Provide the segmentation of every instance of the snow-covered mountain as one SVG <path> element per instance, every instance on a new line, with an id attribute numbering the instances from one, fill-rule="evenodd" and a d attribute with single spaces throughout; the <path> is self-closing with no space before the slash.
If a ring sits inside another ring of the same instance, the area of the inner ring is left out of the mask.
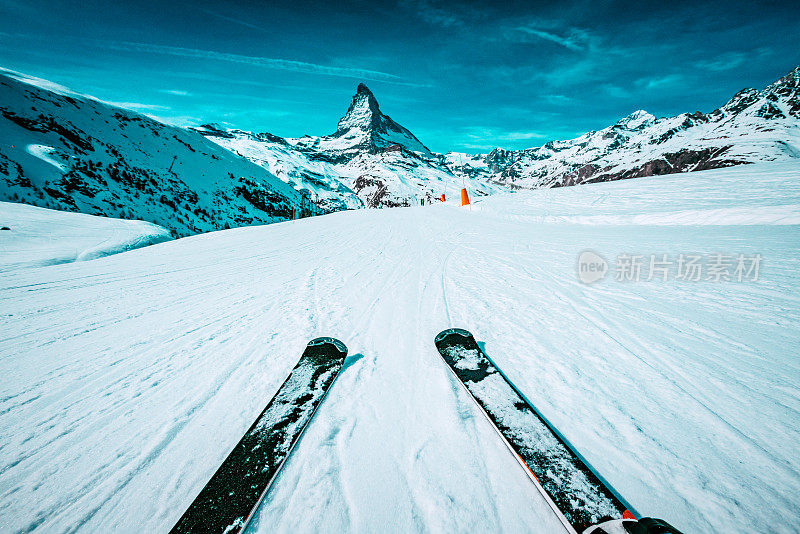
<path id="1" fill-rule="evenodd" d="M 294 187 L 309 191 L 317 204 L 329 210 L 362 208 L 364 204 L 360 197 L 340 179 L 340 171 L 326 158 L 317 156 L 313 151 L 299 150 L 283 138 L 267 133 L 252 133 L 236 129 L 223 129 L 215 124 L 207 124 L 194 129 L 216 143 L 261 166 L 277 177 Z"/>
<path id="2" fill-rule="evenodd" d="M 452 196 L 464 185 L 477 196 L 512 190 L 569 185 L 715 168 L 747 163 L 800 158 L 800 116 L 798 100 L 799 67 L 761 91 L 747 89 L 739 92 L 725 105 L 711 113 L 694 112 L 658 119 L 641 109 L 602 130 L 589 132 L 575 139 L 549 142 L 541 147 L 514 151 L 498 148 L 487 154 L 433 153 L 411 132 L 381 112 L 376 98 L 364 84 L 360 84 L 345 115 L 340 120 L 335 133 L 323 137 L 308 136 L 285 139 L 269 133 L 254 133 L 208 125 L 197 130 L 214 141 L 262 166 L 281 178 L 311 191 L 328 207 L 379 207 L 417 204 L 423 199 L 430 201 L 445 193 Z"/>
<path id="3" fill-rule="evenodd" d="M 262 168 L 212 143 L 196 132 L 164 124 L 145 116 L 9 71 L 0 71 L 0 171 L 0 200 L 22 202 L 39 206 L 106 216 L 150 221 L 169 229 L 175 237 L 230 227 L 279 221 L 291 216 L 292 206 L 303 203 L 302 194 Z"/>
<path id="4" fill-rule="evenodd" d="M 408 130 L 380 111 L 378 103 L 372 92 L 362 82 L 358 88 L 346 113 L 339 121 L 336 132 L 330 135 L 321 137 L 306 136 L 292 141 L 298 147 L 312 149 L 330 154 L 340 155 L 347 159 L 365 152 L 376 153 L 397 145 L 402 146 L 411 151 L 431 156 L 430 150 L 426 147 Z"/>
<path id="5" fill-rule="evenodd" d="M 549 142 L 540 147 L 515 151 L 497 149 L 487 154 L 476 155 L 449 153 L 445 158 L 455 173 L 477 177 L 515 189 L 559 186 L 709 169 L 765 161 L 782 161 L 800 158 L 800 66 L 763 90 L 743 89 L 722 107 L 710 113 L 686 113 L 673 117 L 657 118 L 641 109 L 602 130 L 589 132 L 575 139 Z"/>
<path id="6" fill-rule="evenodd" d="M 453 196 L 465 185 L 473 195 L 481 196 L 509 189 L 505 186 L 488 181 L 484 177 L 458 176 L 453 173 L 441 155 L 434 154 L 408 130 L 381 112 L 376 98 L 364 84 L 360 84 L 345 115 L 339 120 L 336 132 L 326 136 L 308 136 L 285 139 L 269 133 L 252 133 L 234 129 L 222 129 L 216 125 L 206 125 L 196 130 L 218 144 L 262 166 L 280 178 L 312 191 L 324 207 L 383 207 L 416 205 L 424 201 L 430 203 L 442 195 Z"/>
<path id="7" fill-rule="evenodd" d="M 521 189 L 558 186 L 707 169 L 756 162 L 800 159 L 800 66 L 763 90 L 745 89 L 712 113 L 695 112 L 659 119 L 641 109 L 602 130 L 589 132 L 575 139 L 549 142 L 537 148 L 512 151 L 498 148 L 487 154 L 432 153 L 415 135 L 383 113 L 368 87 L 360 83 L 347 111 L 331 136 L 288 138 L 209 125 L 190 130 L 165 125 L 153 119 L 7 71 L 0 81 L 0 199 L 116 217 L 145 219 L 170 229 L 174 235 L 187 235 L 226 227 L 272 222 L 289 218 L 293 206 L 328 211 L 366 207 L 408 206 L 438 200 L 442 194 L 453 199 L 464 185 L 476 196 Z"/>

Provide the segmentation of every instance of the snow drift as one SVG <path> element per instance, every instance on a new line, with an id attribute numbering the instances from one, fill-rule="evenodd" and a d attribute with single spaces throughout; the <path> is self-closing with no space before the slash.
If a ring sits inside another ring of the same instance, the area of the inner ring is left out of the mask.
<path id="1" fill-rule="evenodd" d="M 165 241 L 172 238 L 168 230 L 148 222 L 123 220 L 45 209 L 23 204 L 0 202 L 0 227 L 10 228 L 0 233 L 0 272 L 19 268 L 41 266 L 93 259 Z"/>

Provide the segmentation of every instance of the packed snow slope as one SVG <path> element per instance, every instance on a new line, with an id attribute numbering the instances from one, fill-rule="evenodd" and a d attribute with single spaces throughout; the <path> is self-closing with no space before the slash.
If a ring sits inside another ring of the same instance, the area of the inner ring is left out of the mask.
<path id="1" fill-rule="evenodd" d="M 165 241 L 171 239 L 169 231 L 157 225 L 142 221 L 114 219 L 89 215 L 51 210 L 25 204 L 0 202 L 0 228 L 9 228 L 0 232 L 0 272 L 19 268 L 49 265 L 97 258 Z"/>
<path id="2" fill-rule="evenodd" d="M 686 532 L 795 532 L 800 520 L 800 368 L 795 351 L 800 344 L 799 240 L 800 172 L 796 165 L 762 164 L 688 174 L 495 196 L 467 209 L 452 205 L 347 212 L 290 222 L 198 235 L 96 260 L 0 273 L 0 515 L 5 532 L 165 532 L 172 526 L 279 387 L 311 337 L 336 335 L 351 349 L 345 367 L 260 508 L 250 532 L 558 531 L 558 524 L 518 464 L 448 370 L 433 346 L 434 335 L 450 325 L 468 328 L 521 391 L 641 513 L 663 517 Z M 613 275 L 589 287 L 576 280 L 576 257 L 589 248 L 612 261 L 619 254 L 762 254 L 763 261 L 758 282 L 616 281 Z"/>

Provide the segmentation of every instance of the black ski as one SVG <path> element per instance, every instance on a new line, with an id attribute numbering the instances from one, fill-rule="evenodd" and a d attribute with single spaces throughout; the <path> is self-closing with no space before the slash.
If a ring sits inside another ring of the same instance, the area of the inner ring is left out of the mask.
<path id="1" fill-rule="evenodd" d="M 627 517 L 633 518 L 630 507 L 597 476 L 567 444 L 560 435 L 507 379 L 481 349 L 470 332 L 456 328 L 443 331 L 434 339 L 437 349 L 454 374 L 483 411 L 532 478 L 568 531 L 583 532 L 591 526 L 605 521 Z"/>
<path id="2" fill-rule="evenodd" d="M 323 337 L 310 341 L 301 358 L 279 390 L 170 532 L 174 534 L 191 533 L 238 533 L 246 526 L 282 465 L 311 419 L 342 367 L 348 350 L 343 343 L 333 338 Z"/>

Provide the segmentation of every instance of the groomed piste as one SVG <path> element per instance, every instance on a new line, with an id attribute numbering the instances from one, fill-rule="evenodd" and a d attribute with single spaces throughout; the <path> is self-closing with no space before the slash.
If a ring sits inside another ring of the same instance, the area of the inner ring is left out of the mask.
<path id="1" fill-rule="evenodd" d="M 800 345 L 797 239 L 800 216 L 800 168 L 785 163 L 760 165 L 474 199 L 471 211 L 454 204 L 385 210 L 364 210 L 194 236 L 90 261 L 0 272 L 0 474 L 0 509 L 4 529 L 14 532 L 168 532 L 282 385 L 309 339 L 328 334 L 345 342 L 350 353 L 342 371 L 250 523 L 248 532 L 351 531 L 559 531 L 560 522 L 442 360 L 432 342 L 437 333 L 452 326 L 468 327 L 485 351 L 527 398 L 637 510 L 665 519 L 684 532 L 792 532 L 800 519 L 799 368 L 794 348 Z M 613 271 L 602 281 L 587 286 L 576 278 L 576 259 L 590 249 L 613 263 L 620 255 L 757 254 L 763 258 L 758 281 L 615 280 Z"/>

